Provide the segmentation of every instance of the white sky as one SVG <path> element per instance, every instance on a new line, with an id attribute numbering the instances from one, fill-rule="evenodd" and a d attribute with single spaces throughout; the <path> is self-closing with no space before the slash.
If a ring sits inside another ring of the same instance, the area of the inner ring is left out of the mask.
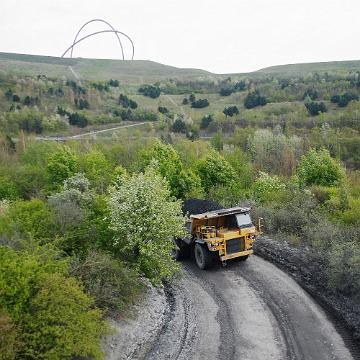
<path id="1" fill-rule="evenodd" d="M 150 0 L 0 0 L 0 51 L 58 56 L 70 45 L 78 29 L 84 22 L 93 18 L 102 18 L 108 21 L 117 29 L 130 35 L 135 43 L 135 59 L 147 59 L 174 66 L 200 68 L 219 73 L 246 72 L 273 65 L 304 62 L 360 59 L 359 34 L 360 0 Z M 102 34 L 84 41 L 75 48 L 74 56 L 101 58 L 120 58 L 120 50 L 114 34 Z M 83 36 L 92 31 L 105 30 L 105 24 L 90 24 L 84 31 Z"/>

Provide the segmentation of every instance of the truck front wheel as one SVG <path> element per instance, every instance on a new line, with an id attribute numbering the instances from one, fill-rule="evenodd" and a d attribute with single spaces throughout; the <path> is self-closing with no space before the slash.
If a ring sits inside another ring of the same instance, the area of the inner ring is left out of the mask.
<path id="1" fill-rule="evenodd" d="M 212 255 L 205 244 L 196 243 L 194 249 L 195 260 L 198 267 L 203 270 L 207 269 L 211 267 L 213 263 L 212 259 L 213 261 Z"/>
<path id="2" fill-rule="evenodd" d="M 179 240 L 174 240 L 175 245 L 173 249 L 172 254 L 173 259 L 178 261 L 181 260 L 188 258 L 190 256 L 191 250 L 190 246 L 186 244 L 182 243 L 181 244 Z"/>

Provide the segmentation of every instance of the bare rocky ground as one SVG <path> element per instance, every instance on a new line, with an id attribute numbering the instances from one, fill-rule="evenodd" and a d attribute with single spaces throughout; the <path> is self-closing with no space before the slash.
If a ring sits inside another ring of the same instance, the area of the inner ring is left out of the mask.
<path id="1" fill-rule="evenodd" d="M 290 360 L 350 360 L 359 359 L 355 344 L 346 335 L 346 330 L 338 326 L 309 294 L 285 271 L 258 256 L 252 256 L 245 262 L 232 262 L 225 268 L 219 266 L 209 271 L 199 270 L 191 259 L 183 263 L 183 275 L 172 284 L 163 289 L 155 289 L 150 287 L 146 299 L 138 307 L 137 315 L 133 320 L 114 322 L 117 332 L 108 339 L 106 347 L 107 359 L 178 359 L 195 360 L 199 359 Z M 290 269 L 294 272 L 298 271 L 300 264 L 290 260 L 291 264 Z M 257 252 L 261 247 L 272 248 L 265 240 L 259 241 Z"/>

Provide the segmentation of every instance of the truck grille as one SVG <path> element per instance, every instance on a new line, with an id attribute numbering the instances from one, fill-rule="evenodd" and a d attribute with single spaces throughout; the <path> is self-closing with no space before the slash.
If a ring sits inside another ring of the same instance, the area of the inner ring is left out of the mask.
<path id="1" fill-rule="evenodd" d="M 234 238 L 236 239 L 227 240 L 226 243 L 226 253 L 229 254 L 230 254 L 242 251 L 244 250 L 244 240 L 240 238 Z"/>

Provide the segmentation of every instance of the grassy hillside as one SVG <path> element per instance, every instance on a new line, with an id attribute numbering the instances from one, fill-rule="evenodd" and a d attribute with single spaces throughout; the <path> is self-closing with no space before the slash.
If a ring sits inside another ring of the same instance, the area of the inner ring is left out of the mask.
<path id="1" fill-rule="evenodd" d="M 150 61 L 131 61 L 88 59 L 65 59 L 54 57 L 0 53 L 0 128 L 2 133 L 16 137 L 21 129 L 28 133 L 66 135 L 136 122 L 150 121 L 155 125 L 156 135 L 197 136 L 209 138 L 220 132 L 224 137 L 239 137 L 231 141 L 246 145 L 247 137 L 258 129 L 280 129 L 289 136 L 299 136 L 306 146 L 326 146 L 351 168 L 360 168 L 360 135 L 360 102 L 355 100 L 360 97 L 360 61 L 350 61 L 276 66 L 245 74 L 217 75 L 202 70 L 177 68 Z M 256 90 L 267 100 L 262 106 L 246 107 L 245 103 L 247 96 Z M 138 90 L 142 84 L 155 84 L 159 93 L 154 97 L 145 96 Z M 323 105 L 327 110 L 312 114 L 304 103 L 310 90 L 314 106 Z M 190 97 L 209 102 L 203 107 L 194 109 Z M 353 99 L 340 104 L 332 101 L 333 96 L 341 97 L 345 94 Z M 127 95 L 128 100 L 137 103 L 135 108 L 120 102 L 121 94 Z M 226 116 L 223 110 L 235 106 L 238 112 L 235 116 Z M 121 134 L 139 132 L 140 128 L 127 131 L 121 130 Z M 110 86 L 110 79 L 119 80 L 116 86 Z M 222 90 L 231 90 L 225 96 Z M 211 115 L 210 121 L 203 119 Z M 106 133 L 106 137 L 111 137 L 111 133 Z"/>
<path id="2" fill-rule="evenodd" d="M 15 54 L 9 53 L 0 53 L 0 71 L 3 73 L 24 76 L 36 76 L 40 74 L 52 77 L 56 77 L 75 78 L 69 67 L 70 65 L 82 79 L 91 80 L 107 80 L 111 78 L 117 79 L 131 83 L 153 82 L 163 78 L 176 77 L 186 78 L 189 77 L 212 77 L 213 75 L 203 70 L 193 69 L 183 69 L 165 65 L 150 61 L 144 60 L 124 61 L 118 60 L 70 58 L 62 58 L 46 56 Z"/>
<path id="3" fill-rule="evenodd" d="M 360 71 L 360 60 L 354 60 L 352 61 L 340 61 L 328 62 L 308 63 L 292 64 L 273 66 L 261 69 L 253 73 L 257 75 L 261 74 L 268 75 L 297 76 L 305 76 L 312 73 L 326 73 L 324 72 L 333 73 L 344 74 L 355 71 Z"/>

